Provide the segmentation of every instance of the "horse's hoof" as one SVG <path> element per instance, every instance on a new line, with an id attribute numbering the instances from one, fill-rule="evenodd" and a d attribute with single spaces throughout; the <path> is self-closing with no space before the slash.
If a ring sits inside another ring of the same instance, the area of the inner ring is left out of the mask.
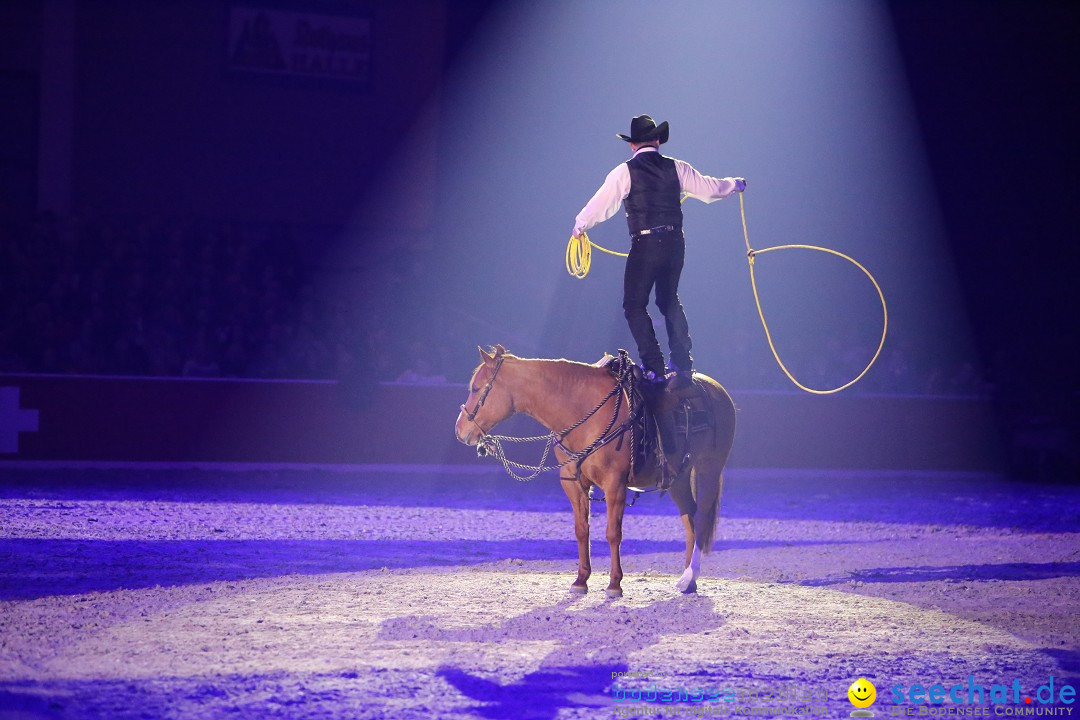
<path id="1" fill-rule="evenodd" d="M 587 585 L 583 584 L 573 584 L 570 588 L 570 593 L 577 595 L 583 595 L 587 594 L 588 590 Z"/>
<path id="2" fill-rule="evenodd" d="M 623 593 L 621 588 L 616 588 L 608 587 L 605 592 L 607 597 L 612 599 L 622 597 Z"/>
<path id="3" fill-rule="evenodd" d="M 683 593 L 693 593 L 697 591 L 696 578 L 692 570 L 689 567 L 682 575 L 677 582 L 677 589 Z"/>

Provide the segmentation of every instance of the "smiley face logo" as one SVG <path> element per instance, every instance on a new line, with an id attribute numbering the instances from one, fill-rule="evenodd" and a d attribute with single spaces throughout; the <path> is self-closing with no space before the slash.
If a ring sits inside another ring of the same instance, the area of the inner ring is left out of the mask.
<path id="1" fill-rule="evenodd" d="M 856 707 L 861 709 L 866 708 L 874 703 L 876 699 L 876 688 L 872 683 L 864 678 L 859 678 L 848 688 L 848 697 L 850 702 Z"/>

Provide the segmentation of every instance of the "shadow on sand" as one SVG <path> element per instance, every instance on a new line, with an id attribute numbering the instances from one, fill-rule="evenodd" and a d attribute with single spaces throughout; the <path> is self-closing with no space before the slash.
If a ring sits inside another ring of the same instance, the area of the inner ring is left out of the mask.
<path id="1" fill-rule="evenodd" d="M 1080 562 L 1053 562 L 1049 563 L 1013 563 L 945 566 L 937 567 L 926 566 L 866 569 L 854 572 L 844 577 L 806 580 L 797 583 L 808 586 L 827 586 L 852 581 L 864 583 L 880 583 L 1002 580 L 1007 581 L 1025 581 L 1080 576 Z"/>

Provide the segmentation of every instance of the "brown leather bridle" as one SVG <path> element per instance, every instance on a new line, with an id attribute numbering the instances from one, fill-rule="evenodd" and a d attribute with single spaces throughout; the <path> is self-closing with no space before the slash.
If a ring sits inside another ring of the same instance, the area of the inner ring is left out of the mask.
<path id="1" fill-rule="evenodd" d="M 471 422 L 475 422 L 475 418 L 478 413 L 485 403 L 504 360 L 502 347 L 496 349 L 494 357 L 494 369 L 490 378 L 481 392 L 476 405 L 472 411 L 469 411 L 464 403 L 460 406 L 461 410 L 465 415 L 467 420 Z"/>

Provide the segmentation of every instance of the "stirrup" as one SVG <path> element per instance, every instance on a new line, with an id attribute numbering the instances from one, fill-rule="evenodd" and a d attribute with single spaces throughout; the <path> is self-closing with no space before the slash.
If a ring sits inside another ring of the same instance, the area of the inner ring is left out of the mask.
<path id="1" fill-rule="evenodd" d="M 677 479 L 685 473 L 690 461 L 690 452 L 685 452 L 677 470 L 675 469 L 664 455 L 661 461 L 661 471 L 659 483 L 657 489 L 664 492 L 668 491 Z"/>
<path id="2" fill-rule="evenodd" d="M 668 491 L 674 483 L 678 475 L 672 471 L 670 464 L 662 460 L 660 476 L 657 487 L 659 491 L 664 492 Z"/>

